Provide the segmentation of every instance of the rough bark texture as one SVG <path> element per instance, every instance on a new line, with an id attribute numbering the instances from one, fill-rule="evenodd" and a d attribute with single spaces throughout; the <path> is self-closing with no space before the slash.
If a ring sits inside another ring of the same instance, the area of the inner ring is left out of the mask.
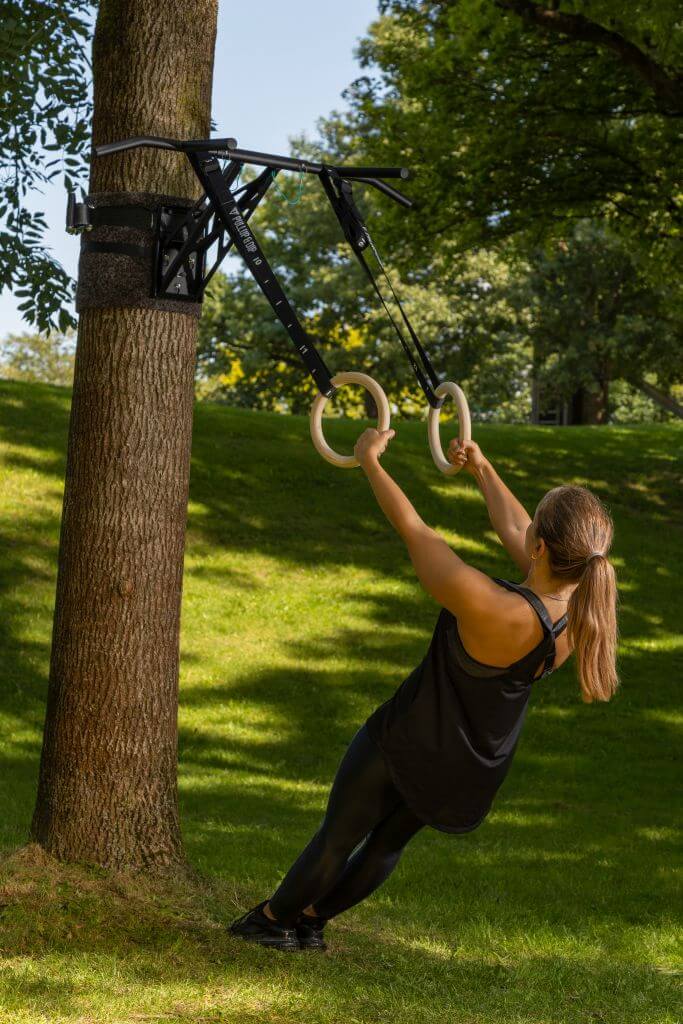
<path id="1" fill-rule="evenodd" d="M 32 837 L 57 857 L 117 867 L 165 867 L 182 861 L 176 787 L 178 645 L 183 556 L 191 441 L 196 320 L 192 315 L 146 308 L 87 308 L 80 318 L 69 441 L 47 713 Z M 93 49 L 95 97 L 94 143 L 143 134 L 190 138 L 208 136 L 217 0 L 183 0 L 182 4 L 160 6 L 147 0 L 101 0 Z M 94 161 L 90 194 L 131 192 L 197 198 L 198 190 L 183 155 L 156 151 L 135 151 Z"/>

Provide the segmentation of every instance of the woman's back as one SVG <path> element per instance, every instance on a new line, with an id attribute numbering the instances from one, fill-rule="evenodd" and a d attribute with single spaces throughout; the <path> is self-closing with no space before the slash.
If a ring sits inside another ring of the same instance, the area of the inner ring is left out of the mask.
<path id="1" fill-rule="evenodd" d="M 467 608 L 457 616 L 457 630 L 464 649 L 473 660 L 502 671 L 518 661 L 533 650 L 543 640 L 544 632 L 539 616 L 544 610 L 549 619 L 559 621 L 560 614 L 566 611 L 566 601 L 558 602 L 549 597 L 545 600 L 529 588 L 515 584 L 513 590 L 506 587 L 505 582 L 494 578 L 492 582 L 498 584 L 495 592 L 472 608 Z M 567 631 L 563 629 L 556 637 L 556 658 L 554 667 L 558 668 L 571 654 Z M 540 607 L 538 611 L 531 603 L 534 599 Z"/>
<path id="2" fill-rule="evenodd" d="M 555 639 L 565 629 L 565 617 L 554 624 L 539 597 L 525 588 L 499 579 L 494 582 L 502 598 L 509 593 L 524 600 L 539 623 L 540 640 L 502 667 L 476 659 L 466 647 L 454 614 L 442 607 L 426 656 L 393 695 L 367 719 L 368 731 L 385 756 L 396 785 L 411 810 L 425 822 L 442 831 L 461 832 L 473 830 L 486 815 L 510 765 L 522 727 L 534 677 L 551 672 L 555 661 Z"/>

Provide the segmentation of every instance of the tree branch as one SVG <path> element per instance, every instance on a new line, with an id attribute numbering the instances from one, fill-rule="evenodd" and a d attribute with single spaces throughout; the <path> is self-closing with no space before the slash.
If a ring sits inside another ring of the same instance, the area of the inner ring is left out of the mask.
<path id="1" fill-rule="evenodd" d="M 651 88 L 657 98 L 667 110 L 683 111 L 683 83 L 680 76 L 670 77 L 662 66 L 632 42 L 616 32 L 612 31 L 580 14 L 572 14 L 542 7 L 530 0 L 496 0 L 496 5 L 519 16 L 524 20 L 545 30 L 562 34 L 576 40 L 592 43 L 613 50 L 624 64 L 636 72 Z"/>
<path id="2" fill-rule="evenodd" d="M 641 391 L 662 408 L 670 412 L 677 417 L 683 419 L 683 407 L 672 397 L 644 380 L 626 378 L 632 386 Z"/>

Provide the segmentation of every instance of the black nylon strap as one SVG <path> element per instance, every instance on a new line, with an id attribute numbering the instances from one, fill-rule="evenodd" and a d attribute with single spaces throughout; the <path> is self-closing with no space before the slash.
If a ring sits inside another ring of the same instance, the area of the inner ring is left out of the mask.
<path id="1" fill-rule="evenodd" d="M 248 268 L 279 319 L 287 331 L 294 345 L 320 392 L 327 397 L 335 392 L 330 373 L 311 339 L 299 321 L 271 267 L 247 224 L 239 204 L 226 184 L 218 160 L 208 152 L 200 151 L 187 154 L 237 252 L 241 255 Z"/>
<path id="2" fill-rule="evenodd" d="M 83 239 L 81 245 L 81 251 L 88 252 L 95 252 L 121 254 L 137 258 L 151 259 L 151 249 L 145 246 L 109 241 L 95 241 Z"/>
<path id="3" fill-rule="evenodd" d="M 438 386 L 439 380 L 426 353 L 423 348 L 395 291 L 373 241 L 368 233 L 368 242 L 376 258 L 386 280 L 423 365 L 425 373 L 418 365 L 401 331 L 392 314 L 365 258 L 361 251 L 356 251 L 356 256 L 364 269 L 382 303 L 384 308 L 392 323 L 410 363 L 411 367 L 421 386 L 430 405 L 440 408 L 444 400 L 436 397 L 433 389 Z"/>
<path id="4" fill-rule="evenodd" d="M 263 172 L 250 182 L 233 192 L 233 196 L 238 197 L 237 202 L 245 221 L 248 222 L 258 205 L 265 195 L 273 180 L 271 169 L 267 167 Z M 222 260 L 233 245 L 232 239 L 228 237 L 227 242 L 220 238 L 218 253 L 213 268 L 205 274 L 204 283 L 205 289 L 218 268 Z M 222 220 L 214 229 L 203 238 L 198 248 L 208 249 L 219 237 L 224 230 Z M 229 174 L 224 176 L 229 187 L 233 179 Z M 213 206 L 208 202 L 207 207 L 209 214 L 213 213 Z M 238 169 L 244 165 L 238 164 Z"/>
<path id="5" fill-rule="evenodd" d="M 134 228 L 140 230 L 153 230 L 155 223 L 155 212 L 147 207 L 137 206 L 97 206 L 89 208 L 88 220 L 91 227 L 106 226 L 118 226 Z"/>
<path id="6" fill-rule="evenodd" d="M 444 399 L 435 397 L 434 390 L 440 382 L 431 362 L 394 288 L 376 247 L 354 201 L 351 184 L 325 168 L 320 178 L 347 240 L 378 296 L 404 350 L 414 373 L 430 405 L 437 409 L 442 406 Z M 380 269 L 388 285 L 422 365 L 418 364 L 403 333 L 389 307 L 363 252 L 367 247 L 371 248 Z"/>

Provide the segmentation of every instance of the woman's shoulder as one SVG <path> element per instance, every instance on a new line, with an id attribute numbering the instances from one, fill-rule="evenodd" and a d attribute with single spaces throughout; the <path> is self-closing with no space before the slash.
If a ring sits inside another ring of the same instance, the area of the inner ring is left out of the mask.
<path id="1" fill-rule="evenodd" d="M 488 664 L 503 667 L 512 664 L 531 651 L 543 640 L 545 632 L 538 615 L 522 593 L 523 586 L 491 576 L 491 590 L 483 590 L 477 601 L 466 607 L 455 617 L 462 642 L 470 655 L 476 659 Z"/>

